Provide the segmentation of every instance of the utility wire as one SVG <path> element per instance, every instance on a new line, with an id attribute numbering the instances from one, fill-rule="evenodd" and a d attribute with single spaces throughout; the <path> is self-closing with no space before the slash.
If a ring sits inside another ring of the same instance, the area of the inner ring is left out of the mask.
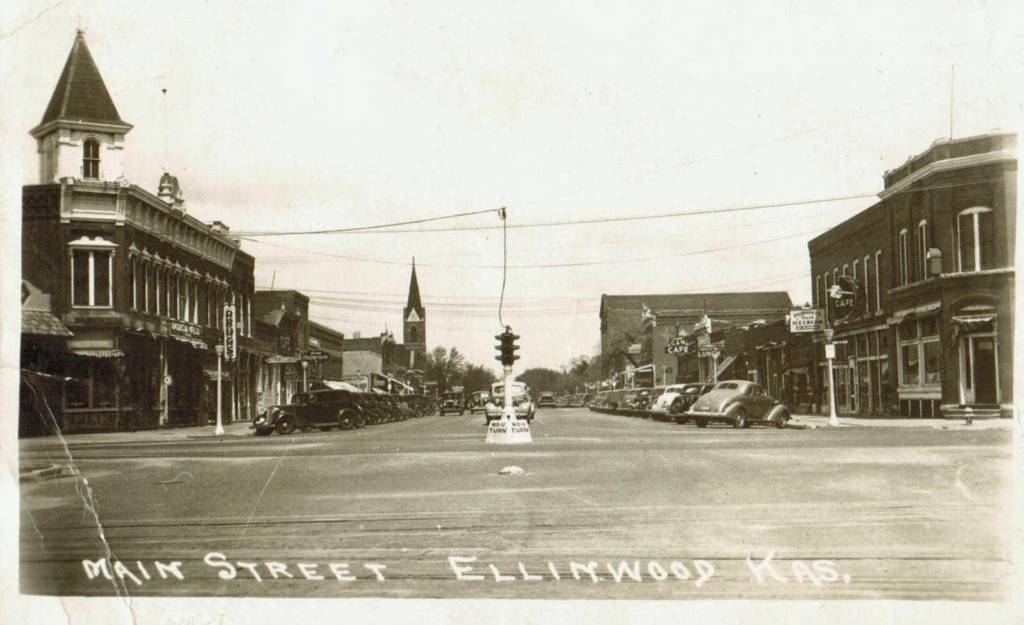
<path id="1" fill-rule="evenodd" d="M 499 299 L 498 316 L 500 326 L 504 331 L 505 325 L 502 318 L 503 302 L 506 285 L 508 264 L 507 263 L 507 209 L 503 206 L 499 211 L 499 215 L 502 223 L 503 239 L 503 254 L 502 277 L 502 282 L 501 291 Z"/>
<path id="2" fill-rule="evenodd" d="M 373 231 L 378 229 L 425 223 L 491 213 L 494 209 L 485 209 L 425 218 L 377 225 L 343 228 L 322 229 L 316 230 L 276 231 L 242 231 L 234 234 L 235 236 L 246 237 L 303 235 L 338 234 Z"/>

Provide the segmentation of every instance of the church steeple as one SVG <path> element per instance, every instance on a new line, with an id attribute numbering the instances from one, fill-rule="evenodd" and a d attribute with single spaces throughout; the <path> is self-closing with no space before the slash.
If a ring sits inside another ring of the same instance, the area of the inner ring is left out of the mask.
<path id="1" fill-rule="evenodd" d="M 415 265 L 415 258 L 413 258 L 410 282 L 407 303 L 403 313 L 403 342 L 410 350 L 425 353 L 426 349 L 426 340 L 425 333 L 426 315 L 421 300 Z"/>

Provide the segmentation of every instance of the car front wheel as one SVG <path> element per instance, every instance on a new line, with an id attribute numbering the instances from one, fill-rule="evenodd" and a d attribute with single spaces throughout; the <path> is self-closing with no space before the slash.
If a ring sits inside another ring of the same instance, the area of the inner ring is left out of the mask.
<path id="1" fill-rule="evenodd" d="M 275 427 L 276 430 L 279 434 L 284 435 L 291 434 L 296 428 L 294 420 L 291 416 L 286 415 L 279 418 Z"/>
<path id="2" fill-rule="evenodd" d="M 775 424 L 778 429 L 784 429 L 786 426 L 789 419 L 789 415 L 783 413 L 778 419 Z"/>

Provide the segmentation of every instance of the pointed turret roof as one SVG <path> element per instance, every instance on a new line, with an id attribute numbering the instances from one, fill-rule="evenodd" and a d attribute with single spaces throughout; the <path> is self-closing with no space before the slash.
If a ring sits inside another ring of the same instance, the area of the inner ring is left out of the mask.
<path id="1" fill-rule="evenodd" d="M 420 316 L 422 317 L 424 310 L 421 301 L 415 267 L 415 260 L 413 257 L 411 276 L 406 310 L 415 309 Z"/>
<path id="2" fill-rule="evenodd" d="M 39 126 L 33 129 L 33 133 L 50 123 L 58 121 L 89 122 L 120 126 L 126 130 L 132 127 L 121 119 L 85 41 L 84 34 L 80 29 L 77 34 L 67 60 Z"/>

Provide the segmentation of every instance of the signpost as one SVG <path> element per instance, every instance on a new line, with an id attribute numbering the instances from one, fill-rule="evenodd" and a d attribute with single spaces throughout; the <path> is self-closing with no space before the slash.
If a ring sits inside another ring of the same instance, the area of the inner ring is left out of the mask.
<path id="1" fill-rule="evenodd" d="M 216 422 L 215 435 L 219 436 L 224 434 L 222 409 L 222 364 L 226 347 L 222 345 L 218 345 L 214 347 L 217 354 L 217 384 L 216 399 L 217 403 L 216 412 Z"/>
<path id="2" fill-rule="evenodd" d="M 825 348 L 825 352 L 827 363 L 827 368 L 829 395 L 830 425 L 835 426 L 839 425 L 836 409 L 835 386 L 833 363 L 835 356 L 835 346 L 832 342 L 835 332 L 831 329 L 825 329 L 824 334 L 826 341 Z"/>

